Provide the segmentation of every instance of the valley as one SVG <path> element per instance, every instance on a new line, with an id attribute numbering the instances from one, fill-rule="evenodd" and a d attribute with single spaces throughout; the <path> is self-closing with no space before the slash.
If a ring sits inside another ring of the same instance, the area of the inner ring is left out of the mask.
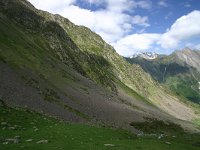
<path id="1" fill-rule="evenodd" d="M 147 72 L 157 81 L 162 84 L 166 86 L 177 94 L 180 95 L 193 102 L 198 103 L 200 102 L 200 94 L 199 87 L 200 73 L 199 69 L 200 63 L 199 65 L 200 55 L 199 50 L 192 50 L 188 48 L 179 51 L 178 50 L 171 54 L 172 55 L 161 56 L 151 60 L 144 59 L 140 57 L 132 58 L 127 58 L 127 59 L 130 63 L 134 63 L 138 64 Z"/>
<path id="2" fill-rule="evenodd" d="M 200 65 L 195 61 L 187 60 L 191 67 L 184 65 L 184 61 L 176 62 L 167 65 L 149 60 L 137 58 L 126 59 L 118 54 L 112 46 L 108 44 L 97 34 L 86 27 L 76 25 L 66 18 L 59 15 L 36 9 L 31 3 L 26 0 L 1 0 L 0 5 L 0 117 L 1 128 L 0 137 L 0 146 L 4 149 L 108 149 L 186 149 L 199 149 L 199 141 L 198 143 L 200 129 L 199 125 L 200 115 L 200 106 L 198 103 L 198 92 L 195 92 L 198 85 L 194 80 L 199 77 L 198 66 Z M 172 58 L 155 58 L 165 62 L 169 59 L 173 60 L 176 55 Z M 166 75 L 163 76 L 163 69 L 167 67 Z"/>

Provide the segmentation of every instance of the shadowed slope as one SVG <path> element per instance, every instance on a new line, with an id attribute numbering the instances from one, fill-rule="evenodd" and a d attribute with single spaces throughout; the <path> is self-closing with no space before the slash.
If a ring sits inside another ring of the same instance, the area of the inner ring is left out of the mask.
<path id="1" fill-rule="evenodd" d="M 69 121 L 89 123 L 99 123 L 127 129 L 137 132 L 129 123 L 132 122 L 145 121 L 145 117 L 153 118 L 155 117 L 162 120 L 170 120 L 188 127 L 188 122 L 179 122 L 176 118 L 188 121 L 194 120 L 197 116 L 190 106 L 183 103 L 176 97 L 159 85 L 146 73 L 137 65 L 131 65 L 115 52 L 113 48 L 102 40 L 100 36 L 92 32 L 87 28 L 74 25 L 66 19 L 60 16 L 37 10 L 31 5 L 24 0 L 20 1 L 5 0 L 1 1 L 0 19 L 0 65 L 1 69 L 0 86 L 0 96 L 4 102 L 10 105 L 25 106 L 32 109 L 50 114 Z M 193 128 L 189 125 L 191 130 Z"/>

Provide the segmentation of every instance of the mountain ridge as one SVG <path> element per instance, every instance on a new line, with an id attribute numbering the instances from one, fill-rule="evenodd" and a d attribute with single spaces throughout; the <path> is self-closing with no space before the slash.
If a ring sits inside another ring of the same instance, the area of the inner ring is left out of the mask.
<path id="1" fill-rule="evenodd" d="M 200 51 L 196 50 L 192 50 L 188 48 L 184 48 L 186 49 L 176 51 L 170 55 L 164 56 L 156 59 L 152 61 L 147 61 L 143 59 L 130 59 L 128 60 L 129 62 L 139 64 L 145 71 L 150 73 L 155 80 L 166 85 L 179 94 L 182 95 L 187 98 L 198 103 L 199 103 L 200 100 L 198 88 L 199 77 L 200 71 L 199 73 L 200 66 L 199 68 Z M 177 86 L 181 86 L 178 89 Z M 183 91 L 180 90 L 182 89 Z"/>
<path id="2" fill-rule="evenodd" d="M 158 54 L 154 52 L 138 52 L 133 55 L 128 58 L 133 58 L 140 57 L 146 59 L 156 59 L 158 56 Z"/>
<path id="3" fill-rule="evenodd" d="M 36 9 L 25 0 L 21 1 L 3 0 L 0 5 L 1 9 L 1 16 L 0 57 L 1 63 L 0 98 L 10 105 L 26 107 L 47 113 L 69 121 L 80 122 L 100 122 L 105 124 L 136 131 L 129 123 L 134 122 L 144 121 L 147 117 L 173 121 L 191 129 L 196 130 L 190 123 L 193 119 L 199 118 L 193 109 L 192 105 L 183 103 L 178 96 L 174 95 L 158 84 L 138 65 L 127 63 L 123 57 L 116 53 L 114 49 L 103 41 L 101 37 L 94 33 L 89 28 L 76 26 L 68 20 L 58 15 L 52 15 L 46 12 Z M 175 106 L 180 107 L 177 110 Z"/>

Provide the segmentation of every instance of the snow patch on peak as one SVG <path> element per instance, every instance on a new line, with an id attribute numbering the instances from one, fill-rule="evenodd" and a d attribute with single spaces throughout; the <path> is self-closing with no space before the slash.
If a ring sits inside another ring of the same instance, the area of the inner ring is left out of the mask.
<path id="1" fill-rule="evenodd" d="M 131 58 L 135 58 L 140 57 L 146 59 L 156 59 L 158 56 L 158 54 L 154 52 L 137 52 L 133 55 L 129 57 Z"/>

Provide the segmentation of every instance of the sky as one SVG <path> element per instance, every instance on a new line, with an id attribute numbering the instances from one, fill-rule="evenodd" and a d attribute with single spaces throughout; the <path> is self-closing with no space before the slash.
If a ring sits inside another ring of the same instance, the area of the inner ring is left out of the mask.
<path id="1" fill-rule="evenodd" d="M 106 42 L 113 46 L 120 55 L 128 57 L 137 52 L 155 52 L 161 54 L 169 54 L 178 49 L 182 49 L 186 47 L 189 47 L 193 49 L 200 49 L 200 0 L 29 0 L 36 8 L 47 11 L 54 14 L 59 14 L 77 25 L 84 25 L 101 36 Z"/>

